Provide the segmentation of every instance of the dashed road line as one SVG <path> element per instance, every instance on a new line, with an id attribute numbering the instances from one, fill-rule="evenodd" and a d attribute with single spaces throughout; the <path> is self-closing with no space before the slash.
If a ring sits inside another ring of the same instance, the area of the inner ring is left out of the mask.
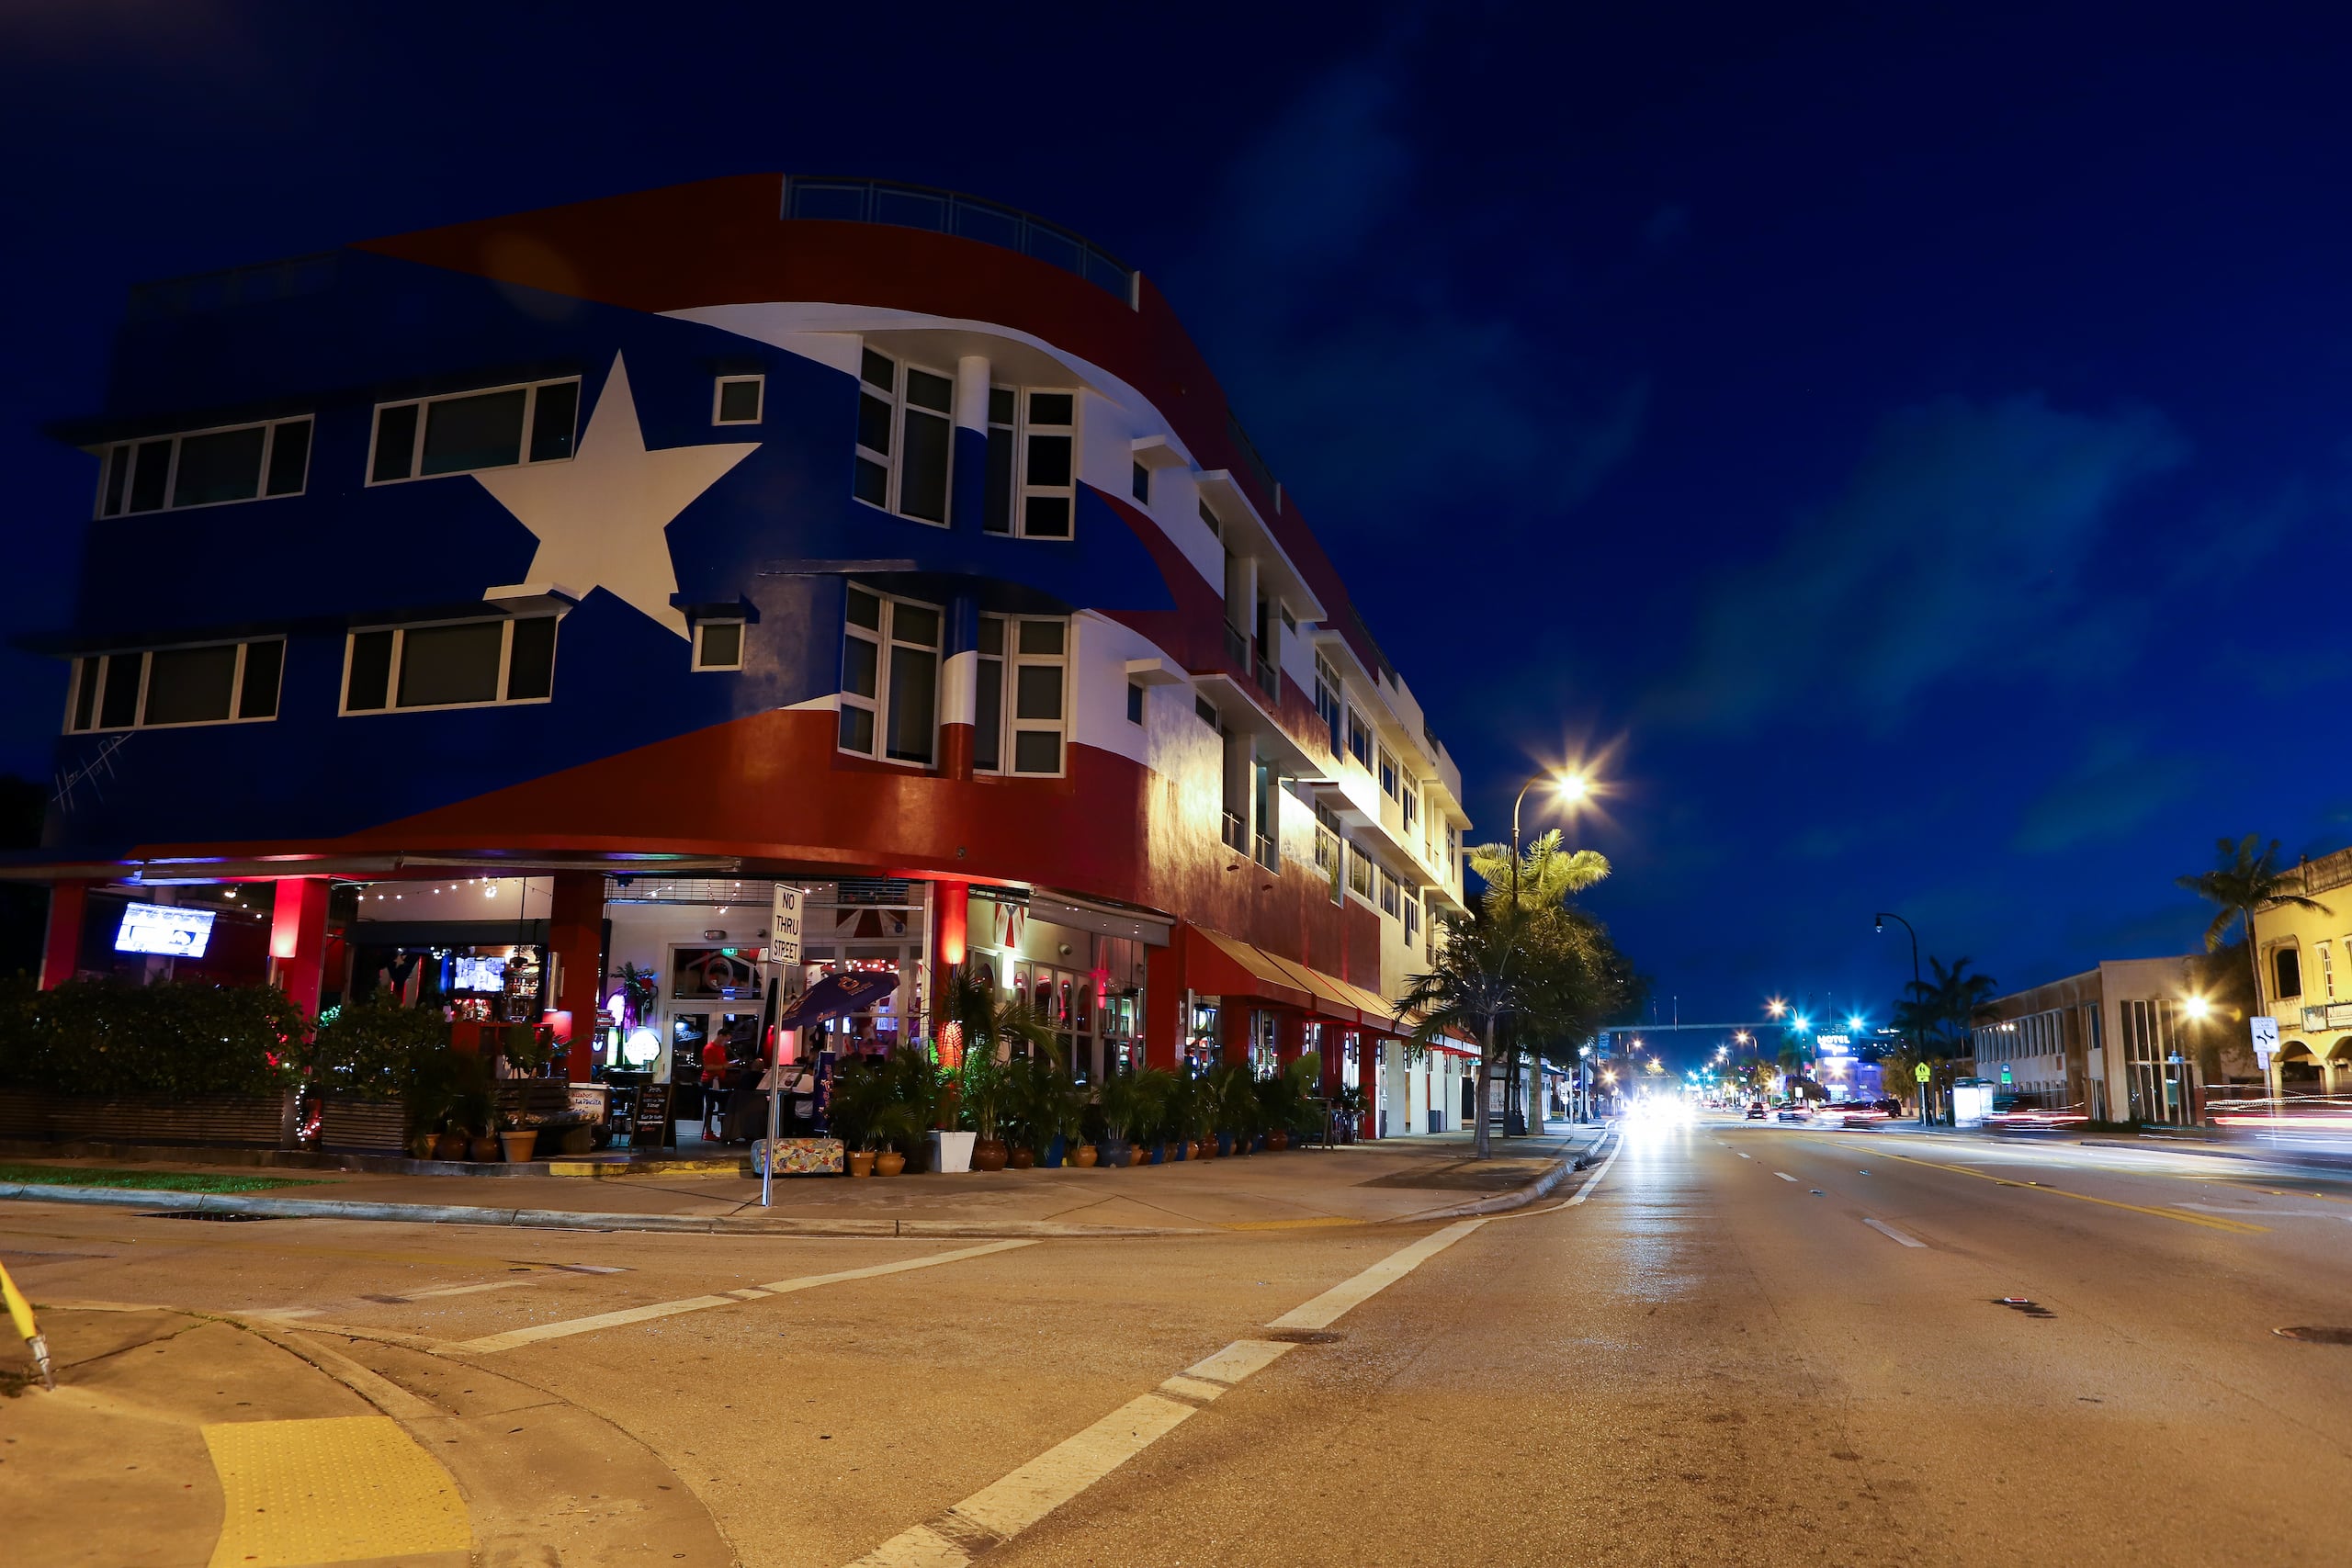
<path id="1" fill-rule="evenodd" d="M 928 1268 L 1036 1245 L 1035 1240 L 1017 1238 L 875 1266 L 803 1277 L 727 1292 L 652 1303 L 575 1319 L 537 1325 L 453 1344 L 451 1349 L 487 1354 L 535 1343 L 821 1287 Z"/>
<path id="2" fill-rule="evenodd" d="M 1121 1406 L 989 1486 L 883 1543 L 849 1568 L 961 1568 L 1026 1529 L 1117 1469 L 1230 1389 L 1297 1348 L 1293 1341 L 1249 1338 L 1237 1341 Z M 1483 1216 L 1457 1223 L 1409 1245 L 1266 1325 L 1272 1330 L 1320 1330 L 1488 1222 Z"/>
<path id="3" fill-rule="evenodd" d="M 1781 1179 L 1793 1183 L 1797 1179 L 1785 1172 L 1776 1171 L 1772 1173 Z"/>
<path id="4" fill-rule="evenodd" d="M 1861 1222 L 1904 1247 L 1915 1248 L 1925 1248 L 1927 1244 L 1898 1230 L 1875 1218 L 1865 1216 Z"/>

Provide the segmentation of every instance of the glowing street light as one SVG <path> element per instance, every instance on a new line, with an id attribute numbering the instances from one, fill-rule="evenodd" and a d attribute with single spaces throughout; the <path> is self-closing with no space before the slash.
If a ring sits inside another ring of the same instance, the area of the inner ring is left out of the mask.
<path id="1" fill-rule="evenodd" d="M 1775 998 L 1768 1000 L 1766 1005 L 1768 1013 L 1771 1018 L 1780 1019 L 1788 1012 L 1788 1004 L 1781 998 Z"/>
<path id="2" fill-rule="evenodd" d="M 2208 1017 L 2211 1010 L 2211 1003 L 2203 996 L 2190 996 L 2184 1000 L 2184 1010 L 2189 1020 L 2201 1021 Z"/>
<path id="3" fill-rule="evenodd" d="M 1864 1027 L 1865 1021 L 1859 1015 L 1849 1015 L 1848 1021 L 1849 1029 L 1859 1033 Z"/>

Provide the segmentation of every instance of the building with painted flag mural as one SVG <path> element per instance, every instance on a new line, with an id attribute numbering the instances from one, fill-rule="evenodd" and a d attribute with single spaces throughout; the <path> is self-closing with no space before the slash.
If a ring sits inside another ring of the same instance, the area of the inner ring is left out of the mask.
<path id="1" fill-rule="evenodd" d="M 750 1046 L 759 1023 L 771 887 L 802 887 L 805 974 L 894 971 L 882 1002 L 828 1026 L 873 1047 L 929 1039 L 924 1008 L 944 965 L 970 964 L 1038 1004 L 1082 1077 L 1218 1057 L 1271 1068 L 1308 1050 L 1371 1099 L 1367 1133 L 1458 1125 L 1460 1073 L 1404 1054 L 1391 1005 L 1463 891 L 1459 772 L 1290 493 L 1252 446 L 1209 368 L 1150 278 L 1072 232 L 995 203 L 880 181 L 735 176 L 378 240 L 135 290 L 116 341 L 105 404 L 53 426 L 92 459 L 85 567 L 70 631 L 54 638 L 61 735 L 47 847 L 9 868 L 53 889 L 42 982 L 94 972 L 278 980 L 305 1010 L 383 993 L 482 1021 L 550 1021 L 577 1079 L 621 1068 L 688 1086 L 714 1043 Z"/>

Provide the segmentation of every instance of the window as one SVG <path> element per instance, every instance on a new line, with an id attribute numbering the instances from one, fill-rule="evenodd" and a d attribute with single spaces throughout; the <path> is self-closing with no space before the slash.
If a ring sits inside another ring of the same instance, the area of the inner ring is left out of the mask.
<path id="1" fill-rule="evenodd" d="M 265 720 L 277 718 L 286 643 L 281 638 L 258 641 L 89 656 L 74 660 L 65 728 L 69 733 Z"/>
<path id="2" fill-rule="evenodd" d="M 1150 501 L 1151 479 L 1150 470 L 1139 462 L 1132 464 L 1131 494 L 1136 502 L 1148 505 Z"/>
<path id="3" fill-rule="evenodd" d="M 730 620 L 696 621 L 694 629 L 694 649 L 693 668 L 698 671 L 735 671 L 743 668 L 744 622 Z"/>
<path id="4" fill-rule="evenodd" d="M 2290 946 L 2283 946 L 2274 950 L 2275 994 L 2280 998 L 2300 997 L 2301 993 L 2300 957 L 2298 950 Z"/>
<path id="5" fill-rule="evenodd" d="M 1206 699 L 1196 696 L 1195 705 L 1196 716 L 1214 730 L 1220 728 L 1220 722 L 1217 711 Z"/>
<path id="6" fill-rule="evenodd" d="M 1213 536 L 1221 536 L 1221 525 L 1216 513 L 1210 507 L 1204 499 L 1198 502 L 1199 516 Z"/>
<path id="7" fill-rule="evenodd" d="M 545 702 L 550 699 L 558 615 L 547 615 L 356 630 L 348 635 L 342 712 L 350 715 L 396 710 Z"/>
<path id="8" fill-rule="evenodd" d="M 104 517 L 300 494 L 305 490 L 312 429 L 312 418 L 304 417 L 120 443 L 102 449 L 96 514 Z"/>
<path id="9" fill-rule="evenodd" d="M 714 389 L 713 423 L 717 425 L 753 424 L 762 422 L 763 399 L 763 376 L 752 375 L 717 378 Z"/>
<path id="10" fill-rule="evenodd" d="M 1399 795 L 1399 776 L 1396 760 L 1385 746 L 1378 749 L 1379 780 L 1382 792 L 1393 798 Z"/>
<path id="11" fill-rule="evenodd" d="M 1384 867 L 1376 869 L 1379 886 L 1379 906 L 1384 913 L 1393 918 L 1400 917 L 1400 886 L 1396 877 Z"/>
<path id="12" fill-rule="evenodd" d="M 1408 784 L 1402 789 L 1399 796 L 1402 815 L 1402 825 L 1409 834 L 1419 822 L 1419 796 L 1417 789 Z"/>
<path id="13" fill-rule="evenodd" d="M 1145 689 L 1139 684 L 1130 682 L 1127 686 L 1126 713 L 1129 722 L 1141 726 L 1145 720 Z"/>
<path id="14" fill-rule="evenodd" d="M 952 439 L 952 378 L 943 374 L 898 362 L 870 348 L 863 351 L 853 493 L 859 500 L 921 522 L 946 525 Z"/>
<path id="15" fill-rule="evenodd" d="M 1315 693 L 1316 710 L 1329 728 L 1330 751 L 1335 757 L 1340 754 L 1341 744 L 1340 714 L 1341 710 L 1340 682 L 1336 670 L 1324 656 L 1317 654 L 1315 660 L 1316 681 Z"/>
<path id="16" fill-rule="evenodd" d="M 1351 842 L 1347 846 L 1347 884 L 1350 889 L 1368 900 L 1373 897 L 1373 867 L 1370 860 L 1362 850 Z"/>
<path id="17" fill-rule="evenodd" d="M 1057 619 L 983 615 L 979 622 L 973 764 L 978 771 L 1050 775 L 1061 773 L 1068 622 Z M 1139 706 L 1131 685 L 1130 716 L 1140 722 Z"/>
<path id="18" fill-rule="evenodd" d="M 1350 752 L 1359 763 L 1369 769 L 1372 765 L 1370 731 L 1361 714 L 1350 707 L 1348 711 L 1348 744 Z"/>
<path id="19" fill-rule="evenodd" d="M 1417 894 L 1408 892 L 1403 900 L 1403 916 L 1405 941 L 1409 945 L 1418 940 L 1420 928 L 1420 904 Z"/>
<path id="20" fill-rule="evenodd" d="M 999 388 L 990 390 L 988 493 L 983 520 L 984 531 L 1028 537 L 1066 539 L 1072 536 L 1076 490 L 1075 460 L 1077 393 Z M 1138 465 L 1136 469 L 1137 499 L 1148 500 L 1148 474 Z"/>
<path id="21" fill-rule="evenodd" d="M 580 378 L 575 378 L 378 406 L 368 482 L 374 484 L 571 458 L 573 454 L 580 394 Z"/>
<path id="22" fill-rule="evenodd" d="M 876 594 L 852 585 L 847 590 L 838 745 L 843 750 L 869 756 L 878 753 L 888 760 L 931 765 L 935 756 L 941 613 L 936 607 Z"/>

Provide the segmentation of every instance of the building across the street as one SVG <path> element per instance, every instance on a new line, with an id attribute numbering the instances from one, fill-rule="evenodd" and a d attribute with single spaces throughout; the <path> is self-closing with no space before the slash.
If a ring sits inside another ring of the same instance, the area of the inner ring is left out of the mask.
<path id="1" fill-rule="evenodd" d="M 2292 886 L 2320 908 L 2273 905 L 2257 911 L 2254 920 L 2259 993 L 2256 1013 L 2276 1017 L 2279 1047 L 2270 1064 L 2270 1095 L 2335 1095 L 2352 1071 L 2352 847 L 2299 864 Z"/>
<path id="2" fill-rule="evenodd" d="M 2188 1004 L 2196 993 L 2195 960 L 2185 956 L 2105 962 L 2092 970 L 1997 998 L 1989 1006 L 1997 1020 L 1974 1028 L 1973 1073 L 1991 1089 L 1998 1102 L 2022 1109 L 2071 1110 L 2092 1119 L 2188 1124 L 2198 1121 L 2208 1086 L 2188 1031 L 2193 1026 Z"/>
<path id="3" fill-rule="evenodd" d="M 1267 1068 L 1308 1051 L 1372 1100 L 1368 1133 L 1454 1124 L 1463 1055 L 1407 1055 L 1390 1006 L 1462 892 L 1460 773 L 1308 525 L 1150 279 L 1080 237 L 1000 205 L 885 181 L 733 177 L 413 233 L 136 290 L 102 407 L 55 427 L 93 459 L 83 583 L 59 659 L 58 800 L 45 849 L 9 868 L 54 888 L 43 983 L 96 972 L 277 977 L 306 1009 L 389 990 L 481 1018 L 555 1021 L 575 1077 L 619 1065 L 687 1081 L 709 1042 L 756 1032 L 773 888 L 803 889 L 806 968 L 889 971 L 899 983 L 883 1005 L 835 1026 L 869 1044 L 928 1037 L 927 1000 L 944 966 L 969 963 L 1047 1012 L 1083 1077 L 1218 1055 Z"/>

